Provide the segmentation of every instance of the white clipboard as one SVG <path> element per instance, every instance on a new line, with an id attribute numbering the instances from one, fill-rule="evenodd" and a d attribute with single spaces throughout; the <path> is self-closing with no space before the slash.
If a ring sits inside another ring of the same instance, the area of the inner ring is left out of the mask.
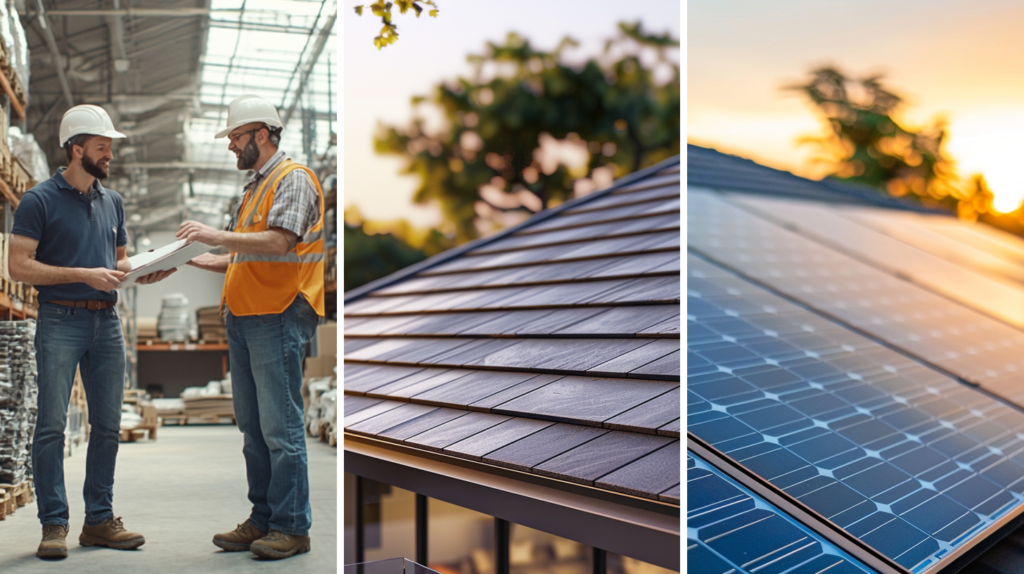
<path id="1" fill-rule="evenodd" d="M 160 271 L 167 271 L 181 266 L 198 256 L 211 251 L 216 248 L 199 242 L 188 243 L 184 240 L 179 240 L 161 248 L 138 254 L 129 258 L 132 269 L 124 278 L 118 288 L 123 288 L 135 285 L 138 278 Z"/>

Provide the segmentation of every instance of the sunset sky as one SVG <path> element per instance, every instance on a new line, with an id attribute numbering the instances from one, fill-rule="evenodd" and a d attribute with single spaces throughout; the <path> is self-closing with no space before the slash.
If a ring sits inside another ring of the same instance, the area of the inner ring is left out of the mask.
<path id="1" fill-rule="evenodd" d="M 642 20 L 646 30 L 680 37 L 681 3 L 677 0 L 522 0 L 515 2 L 484 2 L 465 0 L 439 0 L 440 16 L 436 19 L 394 14 L 401 36 L 397 43 L 378 52 L 371 42 L 381 28 L 380 18 L 356 16 L 350 5 L 342 5 L 344 77 L 344 205 L 355 204 L 367 219 L 385 220 L 404 218 L 418 226 L 433 226 L 439 222 L 439 211 L 431 206 L 414 206 L 410 200 L 418 180 L 397 175 L 401 162 L 397 157 L 376 155 L 373 151 L 373 135 L 379 122 L 404 126 L 411 117 L 410 97 L 427 94 L 438 81 L 472 74 L 466 55 L 483 51 L 486 41 L 503 42 L 508 32 L 515 31 L 542 49 L 553 49 L 566 34 L 582 43 L 568 54 L 580 58 L 600 54 L 605 39 L 615 35 L 617 22 Z"/>
<path id="2" fill-rule="evenodd" d="M 940 115 L 948 119 L 947 153 L 955 160 L 960 176 L 983 173 L 996 195 L 996 208 L 1013 210 L 1024 197 L 1024 81 L 1024 3 L 999 0 L 959 1 L 945 0 L 864 0 L 855 3 L 812 0 L 689 0 L 687 7 L 687 138 L 690 143 L 712 147 L 806 176 L 817 176 L 806 161 L 810 150 L 797 145 L 798 136 L 822 133 L 823 126 L 810 104 L 798 94 L 783 92 L 782 86 L 803 81 L 812 67 L 829 63 L 856 77 L 882 72 L 889 88 L 905 98 L 904 125 L 913 127 Z"/>

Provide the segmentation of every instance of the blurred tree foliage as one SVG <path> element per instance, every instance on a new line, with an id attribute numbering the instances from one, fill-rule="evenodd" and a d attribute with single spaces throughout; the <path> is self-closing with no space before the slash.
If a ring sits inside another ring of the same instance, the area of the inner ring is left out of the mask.
<path id="1" fill-rule="evenodd" d="M 680 85 L 678 64 L 668 57 L 668 50 L 678 50 L 678 40 L 666 35 L 653 35 L 643 30 L 640 23 L 620 24 L 617 36 L 607 41 L 604 54 L 574 66 L 566 61 L 566 50 L 577 42 L 567 37 L 552 51 L 537 50 L 527 39 L 511 33 L 502 44 L 488 43 L 483 53 L 468 58 L 475 68 L 474 76 L 436 84 L 428 97 L 414 98 L 413 105 L 431 104 L 444 115 L 443 128 L 429 133 L 424 119 L 419 116 L 405 127 L 384 127 L 376 140 L 376 151 L 406 158 L 402 173 L 416 175 L 421 181 L 413 199 L 418 203 L 437 202 L 448 224 L 444 229 L 459 243 L 478 237 L 480 220 L 500 221 L 492 227 L 515 221 L 500 215 L 517 213 L 520 219 L 573 197 L 574 183 L 602 168 L 607 181 L 680 153 Z M 557 157 L 567 148 L 583 159 L 577 164 Z"/>
<path id="2" fill-rule="evenodd" d="M 348 291 L 378 278 L 383 277 L 426 258 L 426 254 L 422 251 L 414 248 L 392 234 L 368 234 L 363 230 L 364 224 L 351 224 L 346 221 L 344 227 L 344 290 Z"/>
<path id="3" fill-rule="evenodd" d="M 439 10 L 434 0 L 397 0 L 393 3 L 379 0 L 368 5 L 372 14 L 381 18 L 383 26 L 379 35 L 373 39 L 374 45 L 379 50 L 398 41 L 397 25 L 392 22 L 392 8 L 397 7 L 402 15 L 412 10 L 418 19 L 424 10 L 423 6 L 430 6 L 429 16 L 436 18 Z M 353 8 L 357 15 L 363 16 L 365 5 L 357 5 Z"/>
<path id="4" fill-rule="evenodd" d="M 865 184 L 884 189 L 893 196 L 913 198 L 926 205 L 958 211 L 962 202 L 964 215 L 984 213 L 991 208 L 991 194 L 984 196 L 987 191 L 983 179 L 974 178 L 965 185 L 959 180 L 952 160 L 944 153 L 943 144 L 946 135 L 944 121 L 938 118 L 929 125 L 916 129 L 901 125 L 895 118 L 904 100 L 885 87 L 879 75 L 852 79 L 834 67 L 821 67 L 811 71 L 806 83 L 786 87 L 806 95 L 829 125 L 825 136 L 807 136 L 801 141 L 817 146 L 821 153 L 816 160 L 830 165 L 833 177 Z"/>
<path id="5" fill-rule="evenodd" d="M 348 206 L 344 212 L 345 228 L 345 291 L 350 290 L 456 246 L 453 238 L 446 236 L 438 230 L 417 228 L 405 220 L 379 221 L 366 221 L 356 206 Z"/>

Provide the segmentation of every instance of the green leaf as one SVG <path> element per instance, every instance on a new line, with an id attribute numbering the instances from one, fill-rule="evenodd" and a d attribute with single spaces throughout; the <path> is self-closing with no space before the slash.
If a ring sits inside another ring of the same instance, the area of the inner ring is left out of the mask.
<path id="1" fill-rule="evenodd" d="M 356 14 L 360 16 L 364 15 L 363 14 L 363 10 L 364 6 L 363 5 L 359 5 L 354 8 Z"/>

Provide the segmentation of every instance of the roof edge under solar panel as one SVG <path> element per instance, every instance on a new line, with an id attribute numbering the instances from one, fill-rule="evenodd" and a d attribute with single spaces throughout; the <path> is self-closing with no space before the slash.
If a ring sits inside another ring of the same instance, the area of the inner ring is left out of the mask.
<path id="1" fill-rule="evenodd" d="M 612 193 L 617 190 L 651 176 L 668 167 L 681 164 L 681 156 L 677 155 L 656 164 L 629 174 L 617 180 L 609 187 L 582 197 L 567 201 L 556 207 L 539 212 L 520 224 L 503 230 L 491 236 L 478 239 L 446 251 L 344 293 L 344 304 L 354 301 L 373 291 L 392 285 L 425 270 L 456 258 L 470 251 L 491 243 L 571 209 Z"/>
<path id="2" fill-rule="evenodd" d="M 578 541 L 593 547 L 629 556 L 675 571 L 680 570 L 680 507 L 674 505 L 584 486 L 555 479 L 461 459 L 347 433 L 344 433 L 344 462 L 346 471 L 500 518 Z"/>
<path id="3" fill-rule="evenodd" d="M 953 215 L 946 211 L 929 207 L 907 200 L 891 197 L 879 189 L 868 185 L 849 182 L 832 178 L 817 180 L 802 177 L 787 171 L 763 165 L 744 157 L 719 151 L 713 148 L 687 144 L 688 155 L 692 151 L 702 154 L 713 155 L 720 159 L 737 163 L 734 167 L 745 169 L 755 168 L 775 176 L 791 179 L 795 183 L 805 186 L 806 194 L 785 196 L 754 183 L 748 185 L 726 184 L 701 176 L 688 177 L 687 183 L 727 191 L 762 194 L 777 197 L 781 196 L 810 201 L 829 201 L 846 200 L 855 203 L 923 213 Z M 698 160 L 693 164 L 700 165 Z M 815 193 L 821 193 L 819 198 Z"/>
<path id="4" fill-rule="evenodd" d="M 847 533 L 841 528 L 747 469 L 718 451 L 691 433 L 687 432 L 687 449 L 691 451 L 728 476 L 784 512 L 810 528 L 864 564 L 883 574 L 911 574 L 911 572 L 880 552 Z"/>

